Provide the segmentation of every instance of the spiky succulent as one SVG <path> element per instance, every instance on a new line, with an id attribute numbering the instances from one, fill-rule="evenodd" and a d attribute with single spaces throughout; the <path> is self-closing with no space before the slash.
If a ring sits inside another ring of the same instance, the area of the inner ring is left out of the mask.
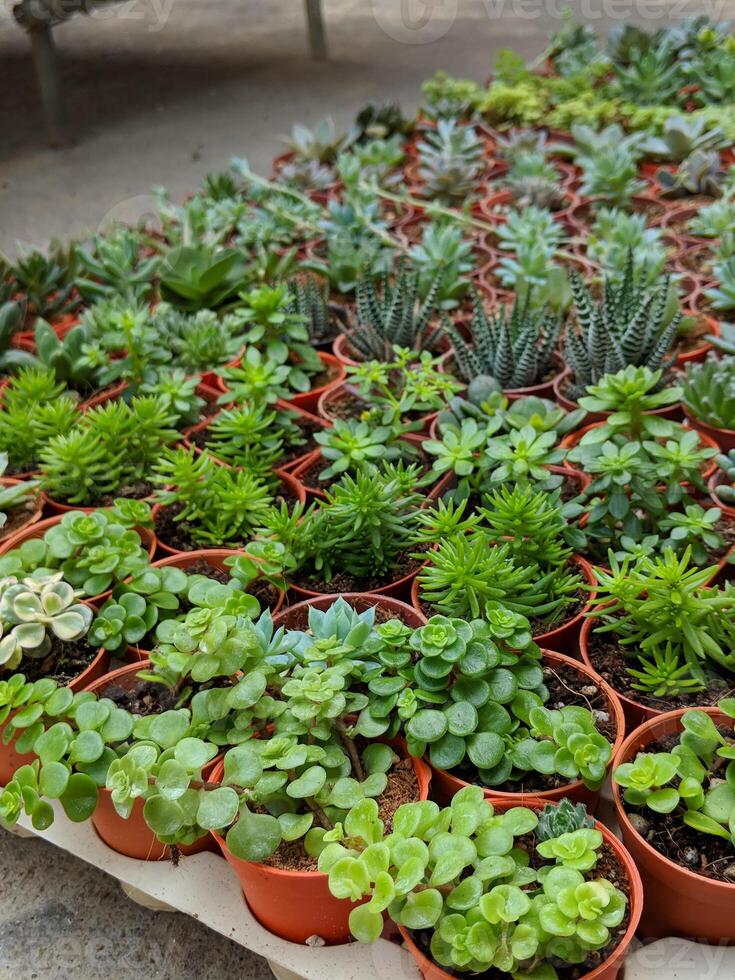
<path id="1" fill-rule="evenodd" d="M 676 308 L 676 296 L 671 293 L 669 278 L 665 276 L 648 288 L 643 277 L 638 275 L 630 255 L 621 281 L 617 283 L 605 277 L 603 300 L 597 303 L 574 269 L 570 274 L 577 326 L 566 331 L 564 343 L 564 353 L 572 375 L 568 389 L 571 398 L 578 399 L 588 385 L 596 383 L 606 374 L 614 374 L 629 365 L 647 367 L 653 370 L 668 366 L 672 359 L 667 357 L 673 344 L 682 315 Z"/>
<path id="2" fill-rule="evenodd" d="M 553 353 L 561 331 L 562 319 L 547 310 L 538 311 L 531 309 L 531 295 L 529 291 L 524 300 L 515 299 L 512 308 L 501 307 L 493 314 L 488 315 L 479 294 L 473 295 L 474 311 L 470 326 L 472 341 L 470 346 L 454 325 L 446 317 L 443 324 L 453 344 L 459 372 L 469 382 L 479 376 L 492 376 L 503 389 L 523 388 L 539 383 L 552 365 Z"/>
<path id="3" fill-rule="evenodd" d="M 350 329 L 338 324 L 348 338 L 350 346 L 365 360 L 393 361 L 396 347 L 418 350 L 434 350 L 443 333 L 442 326 L 431 326 L 432 318 L 438 313 L 436 304 L 442 280 L 441 273 L 436 276 L 429 288 L 423 303 L 419 301 L 420 273 L 400 265 L 392 283 L 387 275 L 360 278 L 356 288 L 357 321 Z"/>

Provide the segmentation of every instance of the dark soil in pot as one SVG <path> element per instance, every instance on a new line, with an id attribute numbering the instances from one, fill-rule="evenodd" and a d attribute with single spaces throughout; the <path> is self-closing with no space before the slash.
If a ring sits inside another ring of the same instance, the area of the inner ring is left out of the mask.
<path id="1" fill-rule="evenodd" d="M 367 579 L 358 577 L 346 572 L 337 573 L 330 581 L 326 582 L 314 577 L 305 576 L 301 578 L 295 577 L 292 582 L 303 589 L 325 594 L 355 592 L 370 592 L 402 579 L 413 572 L 424 563 L 421 559 L 412 558 L 410 552 L 421 550 L 421 545 L 412 547 L 399 555 L 390 571 L 381 576 L 375 576 Z"/>
<path id="2" fill-rule="evenodd" d="M 9 671 L 0 671 L 0 679 L 21 671 L 25 676 L 28 683 L 46 677 L 56 680 L 62 686 L 72 681 L 86 670 L 98 654 L 99 648 L 90 646 L 83 638 L 76 641 L 63 642 L 56 637 L 52 637 L 50 651 L 46 656 L 37 658 L 24 657 L 19 668 Z"/>
<path id="3" fill-rule="evenodd" d="M 385 823 L 386 832 L 390 831 L 394 813 L 403 803 L 416 802 L 419 798 L 418 782 L 410 759 L 400 759 L 393 767 L 388 776 L 388 784 L 382 795 L 376 798 L 379 810 L 379 817 Z M 291 842 L 283 842 L 273 854 L 262 863 L 282 870 L 308 872 L 318 870 L 318 860 L 305 852 L 302 839 Z"/>
<path id="4" fill-rule="evenodd" d="M 612 633 L 598 634 L 590 632 L 587 643 L 587 652 L 592 666 L 617 692 L 630 699 L 658 711 L 666 711 L 690 707 L 715 706 L 720 699 L 735 692 L 735 682 L 713 674 L 707 690 L 663 698 L 647 694 L 632 687 L 633 678 L 628 671 L 629 666 L 636 666 L 636 661 L 626 656 L 625 649 L 621 647 Z"/>
<path id="5" fill-rule="evenodd" d="M 544 707 L 553 710 L 568 706 L 576 706 L 588 709 L 595 715 L 596 728 L 611 744 L 615 742 L 617 732 L 614 718 L 608 712 L 608 702 L 604 694 L 585 677 L 580 687 L 581 673 L 568 665 L 546 664 L 543 668 L 544 682 L 549 691 L 549 698 Z M 522 780 L 509 780 L 501 784 L 488 786 L 495 793 L 535 793 L 546 792 L 569 784 L 569 779 L 557 774 L 546 775 L 529 771 Z M 450 774 L 476 786 L 484 786 L 476 768 L 470 764 L 450 770 Z"/>
<path id="6" fill-rule="evenodd" d="M 177 707 L 179 695 L 163 685 L 145 681 L 139 681 L 131 689 L 112 683 L 99 693 L 100 696 L 110 699 L 119 707 L 133 714 L 142 716 L 157 715 Z"/>
<path id="7" fill-rule="evenodd" d="M 57 502 L 73 508 L 78 507 L 111 507 L 118 498 L 129 498 L 141 500 L 147 498 L 153 493 L 155 488 L 153 484 L 146 480 L 141 480 L 118 487 L 115 491 L 93 499 L 87 500 L 80 504 L 70 504 L 62 499 Z"/>
<path id="8" fill-rule="evenodd" d="M 700 833 L 685 825 L 678 813 L 660 814 L 646 807 L 630 807 L 623 801 L 623 805 L 637 831 L 647 843 L 669 860 L 688 870 L 705 877 L 731 884 L 735 883 L 735 845 L 715 835 Z M 670 752 L 680 739 L 680 733 L 657 739 L 646 746 L 645 753 Z M 734 730 L 719 726 L 719 732 L 731 741 Z M 723 775 L 727 760 L 721 759 Z"/>
<path id="9" fill-rule="evenodd" d="M 591 952 L 586 961 L 581 964 L 559 965 L 555 960 L 554 965 L 559 980 L 582 980 L 593 970 L 602 964 L 613 952 L 625 935 L 630 918 L 630 884 L 627 876 L 610 845 L 606 841 L 601 847 L 596 865 L 591 871 L 585 873 L 586 879 L 604 878 L 609 881 L 625 894 L 628 899 L 625 916 L 619 926 L 611 931 L 610 942 L 603 949 Z M 414 941 L 424 955 L 434 963 L 430 950 L 431 930 L 421 930 L 410 933 Z M 543 863 L 533 849 L 535 835 L 530 834 L 516 840 L 516 845 L 528 851 L 531 858 L 530 865 L 537 868 Z M 509 980 L 510 974 L 493 968 L 480 974 L 472 974 L 477 980 Z M 465 978 L 469 975 L 444 966 L 440 968 L 450 977 Z"/>
<path id="10" fill-rule="evenodd" d="M 40 491 L 30 495 L 28 499 L 8 510 L 6 523 L 0 529 L 0 542 L 9 537 L 18 530 L 26 525 L 29 520 L 34 514 L 38 508 L 39 504 Z"/>

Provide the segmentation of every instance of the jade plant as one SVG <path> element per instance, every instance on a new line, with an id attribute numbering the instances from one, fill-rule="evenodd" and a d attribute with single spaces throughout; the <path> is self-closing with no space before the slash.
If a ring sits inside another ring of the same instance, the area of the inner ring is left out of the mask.
<path id="1" fill-rule="evenodd" d="M 547 684 L 555 675 L 554 667 L 540 663 L 540 651 L 531 639 L 530 624 L 522 615 L 513 612 L 502 601 L 494 603 L 484 622 L 437 615 L 418 630 L 401 629 L 395 622 L 379 626 L 368 647 L 382 668 L 372 672 L 367 689 L 375 696 L 359 715 L 355 731 L 368 737 L 404 730 L 412 755 L 427 755 L 432 765 L 488 787 L 522 788 L 524 781 L 533 774 L 570 781 L 582 778 L 591 789 L 599 789 L 611 756 L 611 745 L 597 729 L 597 718 L 588 708 L 570 704 L 553 710 L 546 707 L 550 694 Z"/>
<path id="2" fill-rule="evenodd" d="M 726 731 L 706 712 L 694 709 L 685 712 L 681 719 L 683 730 L 669 751 L 641 752 L 630 762 L 622 763 L 614 769 L 613 778 L 620 787 L 627 809 L 642 816 L 647 824 L 646 814 L 653 820 L 671 814 L 676 825 L 687 827 L 698 835 L 712 836 L 723 839 L 731 846 L 735 844 L 735 762 L 735 743 L 729 724 Z M 735 719 L 735 699 L 725 697 L 716 707 L 730 719 Z"/>
<path id="3" fill-rule="evenodd" d="M 496 813 L 478 787 L 466 787 L 455 795 L 450 806 L 443 809 L 431 801 L 403 804 L 396 812 L 389 832 L 373 800 L 366 800 L 353 807 L 341 827 L 333 832 L 315 832 L 313 846 L 319 850 L 319 870 L 328 874 L 331 894 L 360 904 L 350 914 L 350 927 L 355 938 L 364 943 L 374 942 L 382 931 L 384 910 L 408 933 L 428 935 L 428 952 L 439 966 L 463 974 L 496 970 L 518 977 L 558 977 L 554 965 L 581 964 L 609 944 L 624 919 L 628 902 L 626 894 L 597 870 L 604 838 L 597 828 L 582 827 L 559 836 L 544 837 L 540 831 L 540 817 L 532 810 L 518 806 Z"/>

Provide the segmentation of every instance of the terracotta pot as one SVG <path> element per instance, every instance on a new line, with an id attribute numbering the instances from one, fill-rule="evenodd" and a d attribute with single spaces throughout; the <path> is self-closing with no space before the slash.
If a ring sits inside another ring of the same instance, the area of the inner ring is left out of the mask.
<path id="1" fill-rule="evenodd" d="M 581 779 L 570 784 L 543 792 L 520 792 L 496 791 L 483 786 L 484 797 L 492 802 L 501 800 L 513 805 L 524 806 L 534 803 L 557 802 L 564 798 L 584 804 L 593 813 L 598 805 L 600 790 L 589 790 Z M 544 648 L 542 663 L 572 668 L 580 674 L 584 683 L 594 684 L 604 695 L 607 702 L 608 712 L 614 720 L 616 732 L 610 765 L 625 736 L 625 717 L 618 697 L 612 688 L 591 668 L 569 657 Z M 432 768 L 432 795 L 442 804 L 449 803 L 456 792 L 470 784 L 449 772 Z"/>
<path id="2" fill-rule="evenodd" d="M 533 639 L 539 646 L 560 652 L 571 657 L 577 657 L 579 648 L 578 643 L 582 624 L 591 607 L 591 603 L 597 593 L 591 591 L 581 610 L 575 615 L 558 626 L 539 635 L 534 633 Z M 579 566 L 579 570 L 586 584 L 594 586 L 596 582 L 590 563 L 579 555 L 574 554 L 570 559 Z"/>
<path id="3" fill-rule="evenodd" d="M 598 821 L 595 828 L 601 832 L 606 843 L 613 851 L 628 880 L 629 886 L 629 921 L 626 930 L 619 943 L 605 961 L 592 970 L 580 976 L 579 980 L 615 980 L 621 975 L 625 959 L 636 932 L 643 908 L 644 893 L 640 875 L 633 860 L 620 842 L 606 826 Z M 448 973 L 424 955 L 415 943 L 410 932 L 399 925 L 401 935 L 425 980 L 452 980 L 453 974 Z M 495 812 L 501 813 L 518 804 L 511 801 L 500 801 L 492 801 Z M 530 800 L 522 804 L 537 811 L 543 808 L 544 803 Z"/>
<path id="4" fill-rule="evenodd" d="M 735 448 L 735 430 L 719 428 L 711 425 L 693 416 L 689 411 L 686 406 L 683 406 L 684 414 L 690 425 L 690 427 L 695 429 L 708 439 L 711 443 L 715 443 L 722 451 L 726 453 Z"/>
<path id="5" fill-rule="evenodd" d="M 236 857 L 228 850 L 225 840 L 213 830 L 212 835 L 217 842 L 225 858 L 237 875 L 250 910 L 259 922 L 272 933 L 291 942 L 303 944 L 312 936 L 319 936 L 328 944 L 342 944 L 351 940 L 348 922 L 349 914 L 356 904 L 334 898 L 328 889 L 328 875 L 319 872 L 287 871 L 259 863 L 245 861 Z M 421 760 L 411 759 L 419 786 L 419 799 L 427 800 L 431 776 L 430 769 Z M 220 762 L 209 778 L 213 783 L 221 782 L 224 774 L 224 764 Z"/>
<path id="6" fill-rule="evenodd" d="M 716 493 L 717 486 L 726 485 L 730 485 L 724 473 L 718 470 L 709 478 L 708 487 L 713 503 L 722 510 L 723 514 L 731 518 L 735 519 L 735 505 L 727 505 L 720 500 Z"/>
<path id="7" fill-rule="evenodd" d="M 239 554 L 238 550 L 218 549 L 203 549 L 195 551 L 173 554 L 152 563 L 154 567 L 174 567 L 187 570 L 199 561 L 203 561 L 216 569 L 229 573 L 229 569 L 224 563 L 226 558 Z M 285 600 L 285 593 L 279 589 L 277 604 L 269 610 L 273 616 L 277 615 L 282 608 Z"/>
<path id="8" fill-rule="evenodd" d="M 633 826 L 623 804 L 621 788 L 613 782 L 613 793 L 617 817 L 624 842 L 641 874 L 645 902 L 639 932 L 644 938 L 658 938 L 668 936 L 682 936 L 719 945 L 735 943 L 735 885 L 706 878 L 672 862 L 640 836 Z M 682 731 L 681 718 L 687 708 L 666 713 L 646 722 L 632 732 L 617 753 L 614 763 L 615 767 L 632 760 L 656 740 Z M 732 720 L 714 708 L 702 708 L 717 724 L 732 727 Z"/>
<path id="9" fill-rule="evenodd" d="M 0 787 L 5 785 L 11 780 L 14 773 L 20 766 L 32 763 L 36 757 L 33 753 L 18 754 L 15 749 L 16 739 L 12 739 L 7 745 L 0 742 Z M 75 678 L 66 685 L 74 692 L 85 690 L 87 686 L 107 672 L 110 660 L 110 653 L 101 648 L 88 666 Z M 4 729 L 5 725 L 16 712 L 14 710 L 0 727 L 0 732 Z"/>
<path id="10" fill-rule="evenodd" d="M 586 433 L 595 429 L 599 428 L 604 424 L 604 420 L 600 420 L 587 425 L 580 429 L 570 433 L 561 440 L 560 447 L 568 451 L 576 447 Z M 700 440 L 704 447 L 717 450 L 719 453 L 719 447 L 716 441 L 697 429 Z M 713 458 L 706 461 L 702 470 L 702 475 L 705 480 L 709 478 L 717 469 L 717 465 Z M 652 414 L 661 414 L 659 413 L 649 413 Z"/>
<path id="11" fill-rule="evenodd" d="M 306 503 L 306 496 L 303 486 L 290 474 L 280 470 L 275 470 L 276 473 L 280 479 L 282 487 L 288 491 L 302 503 Z M 170 555 L 184 555 L 194 553 L 185 551 L 172 547 L 157 537 L 155 538 L 158 550 L 162 552 L 164 557 Z M 155 504 L 152 509 L 152 514 L 155 528 L 157 515 L 164 509 L 164 505 L 160 504 Z"/>
<path id="12" fill-rule="evenodd" d="M 51 325 L 58 338 L 62 339 L 68 334 L 71 329 L 79 324 L 80 318 L 77 313 L 65 313 L 56 317 L 51 321 Z"/>
<path id="13" fill-rule="evenodd" d="M 373 606 L 392 614 L 408 626 L 417 629 L 424 625 L 427 621 L 425 616 L 410 605 L 395 598 L 368 593 L 335 593 L 310 599 L 294 604 L 274 615 L 274 628 L 282 626 L 288 629 L 306 630 L 308 626 L 308 614 L 310 609 L 326 610 L 341 597 L 351 606 L 360 613 Z"/>
<path id="14" fill-rule="evenodd" d="M 116 812 L 109 789 L 100 787 L 98 806 L 91 817 L 92 824 L 99 837 L 112 849 L 131 858 L 142 860 L 171 860 L 171 850 L 168 845 L 162 844 L 145 823 L 143 815 L 144 804 L 141 799 L 136 799 L 130 818 L 124 819 Z M 150 660 L 128 665 L 106 674 L 88 685 L 84 689 L 95 693 L 102 698 L 106 689 L 112 684 L 128 690 L 135 686 L 138 672 L 151 667 Z M 192 845 L 180 845 L 179 850 L 184 856 L 214 849 L 210 835 L 206 834 Z M 211 772 L 218 760 L 214 760 L 202 771 L 205 776 Z"/>
<path id="15" fill-rule="evenodd" d="M 81 403 L 81 410 L 86 411 L 103 405 L 120 397 L 128 387 L 127 381 L 121 381 L 99 392 Z"/>
<path id="16" fill-rule="evenodd" d="M 11 539 L 17 535 L 22 533 L 31 526 L 39 522 L 41 518 L 47 498 L 43 492 L 38 488 L 31 493 L 35 495 L 36 501 L 36 505 L 33 511 L 29 513 L 27 518 L 14 530 L 4 535 L 4 528 L 0 528 L 0 542 Z M 9 477 L 3 477 L 0 480 L 1 487 L 8 487 L 15 486 L 26 481 L 17 478 Z"/>
<path id="17" fill-rule="evenodd" d="M 330 380 L 324 384 L 305 393 L 291 395 L 288 400 L 292 404 L 309 412 L 315 412 L 320 396 L 340 384 L 346 377 L 344 366 L 331 354 L 319 351 L 318 355 L 330 376 Z"/>

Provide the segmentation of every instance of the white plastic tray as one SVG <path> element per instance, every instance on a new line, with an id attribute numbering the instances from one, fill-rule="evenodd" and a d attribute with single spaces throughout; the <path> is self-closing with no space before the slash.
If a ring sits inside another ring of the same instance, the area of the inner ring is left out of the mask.
<path id="1" fill-rule="evenodd" d="M 294 944 L 280 939 L 263 928 L 252 915 L 243 898 L 238 881 L 224 859 L 211 852 L 185 858 L 176 868 L 168 862 L 145 862 L 121 856 L 109 848 L 98 838 L 90 823 L 72 824 L 57 806 L 57 817 L 52 827 L 41 833 L 34 830 L 25 816 L 19 826 L 117 878 L 126 892 L 139 891 L 151 904 L 158 902 L 191 916 L 222 935 L 261 955 L 268 960 L 278 980 L 420 980 L 420 975 L 408 952 L 392 942 L 381 940 L 369 947 L 353 944 L 320 948 Z M 625 980 L 735 980 L 735 947 L 712 947 L 671 938 L 637 948 L 626 960 Z"/>

